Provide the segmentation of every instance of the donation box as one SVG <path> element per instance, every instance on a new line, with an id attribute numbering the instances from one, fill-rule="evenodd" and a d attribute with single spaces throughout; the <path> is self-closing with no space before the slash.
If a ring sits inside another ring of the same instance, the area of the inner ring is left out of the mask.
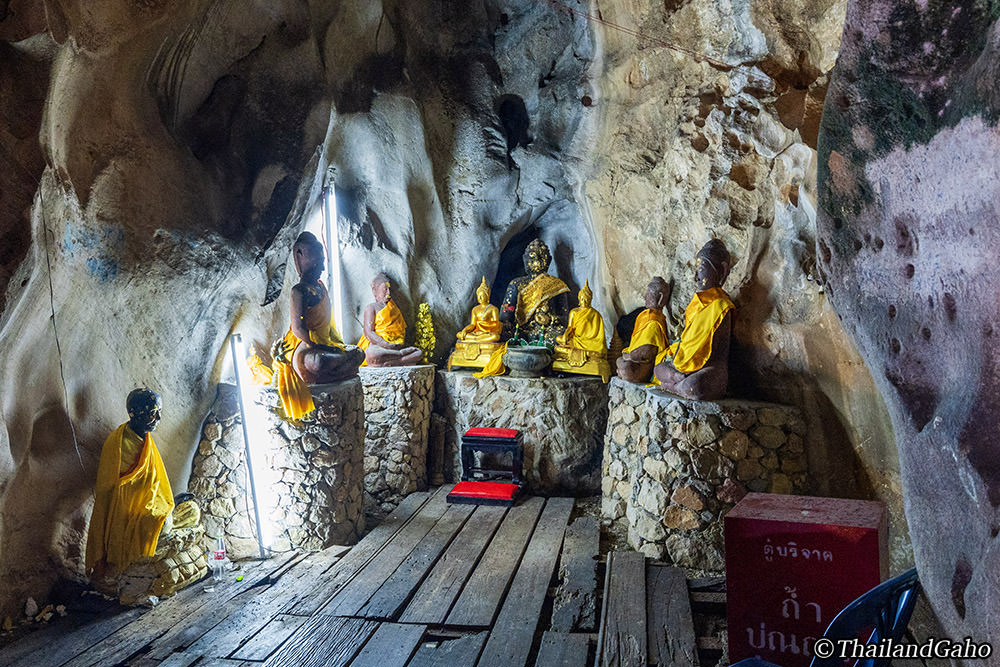
<path id="1" fill-rule="evenodd" d="M 724 518 L 727 589 L 729 656 L 732 662 L 756 655 L 785 667 L 807 667 L 812 657 L 812 645 L 843 607 L 887 578 L 887 528 L 885 507 L 879 502 L 756 493 L 749 493 Z"/>

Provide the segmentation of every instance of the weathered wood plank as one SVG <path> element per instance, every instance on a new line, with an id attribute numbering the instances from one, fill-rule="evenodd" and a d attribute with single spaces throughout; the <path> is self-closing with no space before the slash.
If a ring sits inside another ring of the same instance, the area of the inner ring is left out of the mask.
<path id="1" fill-rule="evenodd" d="M 510 509 L 478 565 L 473 571 L 446 620 L 445 625 L 471 627 L 490 627 L 520 560 L 545 501 L 539 497 L 533 497 L 526 500 L 520 505 Z"/>
<path id="2" fill-rule="evenodd" d="M 267 667 L 344 667 L 356 656 L 363 645 L 375 631 L 378 626 L 377 622 L 361 619 L 329 616 L 320 614 L 309 618 L 276 653 L 263 663 Z"/>
<path id="3" fill-rule="evenodd" d="M 415 514 L 429 499 L 431 494 L 427 492 L 419 492 L 408 495 L 384 521 L 369 533 L 321 580 L 316 582 L 315 590 L 283 611 L 290 614 L 306 616 L 313 614 L 324 605 L 360 571 L 401 530 L 405 527 Z"/>
<path id="4" fill-rule="evenodd" d="M 506 513 L 508 509 L 498 506 L 478 506 L 459 534 L 438 561 L 407 606 L 400 618 L 402 622 L 436 625 L 443 623 L 453 603 L 458 596 L 471 572 Z"/>
<path id="5" fill-rule="evenodd" d="M 587 660 L 589 648 L 589 635 L 582 634 L 561 633 L 546 631 L 543 636 L 535 667 L 583 667 L 588 664 Z"/>
<path id="6" fill-rule="evenodd" d="M 318 580 L 335 565 L 345 550 L 345 547 L 332 547 L 324 551 L 311 553 L 253 599 L 235 601 L 219 610 L 220 618 L 189 628 L 170 643 L 187 645 L 187 652 L 200 654 L 209 657 L 227 657 L 268 623 L 284 609 L 303 597 L 312 593 Z M 163 640 L 154 644 L 151 655 L 156 658 L 169 644 Z"/>
<path id="7" fill-rule="evenodd" d="M 426 643 L 420 647 L 407 667 L 446 667 L 471 666 L 475 664 L 489 633 L 486 630 L 473 635 L 432 643 Z"/>
<path id="8" fill-rule="evenodd" d="M 695 636 L 685 572 L 679 568 L 666 565 L 649 564 L 646 571 L 649 663 L 661 667 L 697 667 L 698 663 Z"/>
<path id="9" fill-rule="evenodd" d="M 110 636 L 141 616 L 147 610 L 141 609 L 130 609 L 109 617 L 102 617 L 63 636 L 44 630 L 24 638 L 0 651 L 0 664 L 12 667 L 47 667 L 60 665 Z"/>
<path id="10" fill-rule="evenodd" d="M 481 667 L 516 667 L 526 665 L 532 648 L 534 637 L 550 582 L 554 574 L 566 527 L 574 502 L 572 498 L 550 498 L 547 502 L 522 559 L 478 664 Z"/>
<path id="11" fill-rule="evenodd" d="M 300 627 L 304 624 L 307 618 L 280 614 L 270 620 L 244 644 L 230 656 L 232 659 L 262 661 L 273 653 Z"/>
<path id="12" fill-rule="evenodd" d="M 551 629 L 556 632 L 592 632 L 596 630 L 597 563 L 600 536 L 599 523 L 597 517 L 579 517 L 567 528 L 559 566 L 559 583 L 554 596 Z"/>
<path id="13" fill-rule="evenodd" d="M 405 604 L 472 513 L 474 507 L 470 505 L 451 505 L 441 518 L 385 582 L 375 592 L 357 614 L 365 618 L 395 619 Z"/>
<path id="14" fill-rule="evenodd" d="M 336 594 L 321 610 L 323 614 L 343 616 L 356 615 L 376 590 L 391 576 L 447 511 L 446 493 L 435 494 L 399 532 L 395 534 L 373 558 L 345 585 Z"/>
<path id="15" fill-rule="evenodd" d="M 357 656 L 351 663 L 351 667 L 404 667 L 417 649 L 426 629 L 423 625 L 398 624 L 394 623 L 382 623 Z"/>
<path id="16" fill-rule="evenodd" d="M 188 595 L 181 598 L 170 598 L 91 647 L 79 647 L 74 658 L 65 663 L 69 667 L 86 667 L 121 663 L 150 645 L 160 637 L 177 635 L 190 623 L 196 623 L 206 618 L 215 617 L 218 607 L 240 596 L 251 597 L 257 594 L 256 583 L 282 566 L 294 556 L 288 556 L 277 561 L 267 561 L 249 564 L 244 567 L 242 582 L 229 582 L 212 593 L 204 593 L 201 584 L 195 584 L 187 589 Z M 161 657 L 169 655 L 174 650 L 167 650 Z"/>
<path id="17" fill-rule="evenodd" d="M 199 655 L 194 655 L 187 653 L 174 653 L 158 663 L 158 667 L 189 667 L 199 660 L 203 657 Z"/>
<path id="18" fill-rule="evenodd" d="M 644 555 L 634 552 L 611 552 L 608 561 L 609 574 L 608 583 L 604 593 L 607 601 L 601 629 L 601 655 L 599 659 L 601 667 L 645 667 L 647 662 L 646 600 Z"/>

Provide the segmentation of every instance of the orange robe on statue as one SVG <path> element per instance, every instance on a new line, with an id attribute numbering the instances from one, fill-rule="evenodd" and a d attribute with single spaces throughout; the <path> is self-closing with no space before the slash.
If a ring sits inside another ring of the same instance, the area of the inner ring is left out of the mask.
<path id="1" fill-rule="evenodd" d="M 636 319 L 629 347 L 625 348 L 622 352 L 628 352 L 644 345 L 654 345 L 657 349 L 657 356 L 668 347 L 667 324 L 665 316 L 660 310 L 647 309 L 642 311 Z"/>
<path id="2" fill-rule="evenodd" d="M 290 361 L 295 351 L 302 341 L 294 334 L 290 328 L 283 339 L 287 350 L 286 357 L 290 362 L 275 360 L 273 365 L 277 381 L 278 391 L 285 414 L 292 420 L 298 420 L 315 409 L 311 394 L 307 385 L 296 373 Z M 310 341 L 317 344 L 344 349 L 342 338 L 331 320 L 331 308 L 328 296 L 324 295 L 322 299 L 306 313 L 304 324 L 309 333 Z"/>
<path id="3" fill-rule="evenodd" d="M 704 367 L 711 355 L 714 334 L 729 311 L 734 308 L 733 302 L 723 289 L 718 287 L 695 293 L 685 311 L 685 325 L 679 341 L 675 342 L 658 355 L 656 362 L 660 363 L 667 357 L 671 358 L 675 368 L 682 373 L 692 373 Z"/>
<path id="4" fill-rule="evenodd" d="M 382 309 L 375 312 L 374 331 L 386 341 L 391 344 L 403 344 L 405 335 L 406 325 L 401 312 L 391 299 L 389 300 Z M 356 345 L 361 349 L 366 352 L 372 342 L 363 334 Z M 367 360 L 360 365 L 367 366 Z"/>
<path id="5" fill-rule="evenodd" d="M 109 435 L 102 449 L 95 488 L 95 502 L 88 534 L 86 553 L 86 571 L 106 577 L 115 577 L 137 560 L 154 554 L 159 536 L 165 521 L 174 509 L 173 495 L 162 460 L 150 433 L 141 438 L 130 429 L 126 422 Z"/>

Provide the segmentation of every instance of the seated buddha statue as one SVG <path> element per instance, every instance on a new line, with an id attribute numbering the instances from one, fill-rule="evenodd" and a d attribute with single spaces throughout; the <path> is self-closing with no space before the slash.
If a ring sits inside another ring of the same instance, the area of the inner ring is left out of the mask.
<path id="1" fill-rule="evenodd" d="M 371 287 L 374 298 L 374 302 L 366 306 L 363 316 L 363 334 L 357 346 L 365 352 L 365 365 L 377 367 L 400 366 L 418 364 L 422 358 L 422 351 L 416 347 L 403 345 L 406 328 L 402 313 L 391 299 L 391 284 L 389 278 L 383 273 L 378 273 L 371 283 Z"/>
<path id="2" fill-rule="evenodd" d="M 593 294 L 589 287 L 589 280 L 579 292 L 579 306 L 570 312 L 565 332 L 557 337 L 553 365 L 553 370 L 565 372 L 601 376 L 606 383 L 610 377 L 610 368 L 607 361 L 607 349 L 603 319 L 598 311 L 590 306 Z"/>
<path id="3" fill-rule="evenodd" d="M 712 238 L 698 253 L 695 264 L 695 281 L 696 291 L 685 311 L 685 324 L 679 340 L 658 355 L 654 373 L 662 389 L 686 398 L 700 400 L 717 400 L 725 395 L 728 383 L 728 362 L 734 303 L 722 287 L 731 269 L 731 256 L 721 241 Z"/>
<path id="4" fill-rule="evenodd" d="M 129 393 L 126 400 L 129 421 L 120 425 L 107 438 L 102 448 L 95 487 L 95 501 L 89 529 L 86 550 L 86 573 L 102 588 L 109 588 L 106 582 L 114 579 L 136 561 L 154 555 L 161 533 L 169 533 L 173 526 L 172 513 L 175 507 L 171 486 L 158 450 L 150 433 L 160 421 L 161 400 L 157 394 L 146 388 L 139 388 Z"/>
<path id="5" fill-rule="evenodd" d="M 291 289 L 290 327 L 284 338 L 275 346 L 274 367 L 278 390 L 284 411 L 288 418 L 298 420 L 315 409 L 308 385 L 335 382 L 355 376 L 365 354 L 353 346 L 345 346 L 331 318 L 331 309 L 328 291 L 319 278 L 324 268 L 324 247 L 312 233 L 302 232 L 293 245 L 293 258 L 301 281 Z"/>
<path id="6" fill-rule="evenodd" d="M 668 346 L 667 323 L 663 311 L 670 298 L 671 288 L 661 277 L 657 276 L 652 279 L 647 288 L 644 298 L 645 309 L 636 318 L 629 346 L 625 348 L 617 363 L 618 376 L 629 382 L 644 383 L 650 380 L 657 358 Z"/>
<path id="7" fill-rule="evenodd" d="M 490 290 L 483 276 L 481 284 L 476 288 L 477 305 L 472 309 L 469 324 L 456 334 L 456 343 L 454 352 L 450 355 L 447 368 L 459 367 L 481 369 L 487 364 L 492 354 L 501 346 L 499 342 L 503 326 L 499 319 L 499 308 L 490 304 Z"/>
<path id="8" fill-rule="evenodd" d="M 547 273 L 551 260 L 551 255 L 545 243 L 539 239 L 535 239 L 528 244 L 523 257 L 527 275 L 513 279 L 508 285 L 500 312 L 500 319 L 503 324 L 503 338 L 510 339 L 516 331 L 520 339 L 532 343 L 539 341 L 550 347 L 554 347 L 557 338 L 565 331 L 568 311 L 567 296 L 569 288 L 562 280 Z M 481 372 L 474 374 L 479 378 L 502 374 L 507 371 L 502 359 L 508 347 L 506 342 L 494 352 Z"/>

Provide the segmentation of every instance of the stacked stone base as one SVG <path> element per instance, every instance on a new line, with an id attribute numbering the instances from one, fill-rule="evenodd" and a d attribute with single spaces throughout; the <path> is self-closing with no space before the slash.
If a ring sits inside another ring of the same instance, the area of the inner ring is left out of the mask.
<path id="1" fill-rule="evenodd" d="M 151 597 L 160 598 L 169 596 L 204 577 L 208 571 L 206 553 L 203 546 L 204 528 L 200 525 L 194 527 L 176 530 L 161 540 L 154 555 L 134 563 L 118 576 L 116 593 L 123 605 L 143 605 L 152 603 Z"/>
<path id="2" fill-rule="evenodd" d="M 429 422 L 434 393 L 434 367 L 429 365 L 389 368 L 362 368 L 359 373 L 363 388 L 366 425 L 364 466 L 365 512 L 374 521 L 378 521 L 396 507 L 401 500 L 411 493 L 426 489 L 428 479 L 427 456 Z"/>
<path id="3" fill-rule="evenodd" d="M 806 483 L 806 463 L 803 439 L 806 424 L 795 407 L 730 399 L 717 402 L 689 401 L 617 379 L 611 381 L 609 392 L 609 414 L 605 438 L 602 489 L 602 516 L 627 525 L 629 545 L 650 557 L 669 560 L 680 566 L 719 571 L 724 567 L 722 518 L 749 490 L 779 493 L 803 493 Z"/>
<path id="4" fill-rule="evenodd" d="M 444 458 L 447 476 L 450 467 L 451 480 L 458 480 L 461 475 L 460 444 L 462 436 L 469 427 L 501 427 L 522 430 L 524 444 L 524 476 L 530 492 L 545 495 L 595 495 L 600 487 L 602 440 L 607 418 L 608 387 L 598 378 L 515 378 L 500 376 L 477 379 L 470 372 L 438 372 L 435 411 L 444 421 Z"/>

